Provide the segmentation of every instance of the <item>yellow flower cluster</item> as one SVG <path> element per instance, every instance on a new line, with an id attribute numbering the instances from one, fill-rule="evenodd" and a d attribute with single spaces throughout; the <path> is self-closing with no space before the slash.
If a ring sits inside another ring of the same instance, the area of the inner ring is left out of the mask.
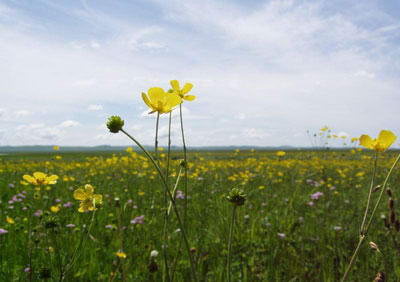
<path id="1" fill-rule="evenodd" d="M 178 81 L 173 79 L 170 83 L 172 88 L 167 92 L 163 89 L 159 87 L 153 87 L 148 90 L 147 94 L 142 92 L 142 98 L 145 103 L 151 110 L 149 113 L 150 114 L 157 112 L 159 114 L 163 114 L 171 112 L 175 107 L 181 104 L 184 100 L 189 101 L 193 101 L 196 97 L 192 95 L 187 95 L 188 91 L 189 93 L 194 86 L 190 83 L 186 83 L 182 89 L 181 89 Z"/>
<path id="2" fill-rule="evenodd" d="M 74 191 L 73 195 L 75 199 L 80 201 L 80 206 L 78 210 L 80 212 L 92 211 L 96 210 L 96 206 L 102 204 L 102 195 L 98 194 L 94 194 L 94 188 L 91 184 L 86 184 L 84 188 L 79 188 Z"/>

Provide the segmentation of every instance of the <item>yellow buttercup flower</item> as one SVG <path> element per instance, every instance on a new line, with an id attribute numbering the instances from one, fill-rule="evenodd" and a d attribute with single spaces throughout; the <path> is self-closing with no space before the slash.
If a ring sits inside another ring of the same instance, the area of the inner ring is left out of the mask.
<path id="1" fill-rule="evenodd" d="M 122 251 L 119 251 L 115 253 L 116 256 L 120 258 L 125 259 L 127 257 L 126 253 Z"/>
<path id="2" fill-rule="evenodd" d="M 180 97 L 177 93 L 169 93 L 165 92 L 162 88 L 158 87 L 153 87 L 148 90 L 148 94 L 142 93 L 142 99 L 151 110 L 150 114 L 156 112 L 160 114 L 168 113 L 173 110 L 173 108 L 180 104 L 182 101 Z"/>
<path id="3" fill-rule="evenodd" d="M 75 199 L 80 201 L 80 206 L 78 210 L 80 212 L 92 211 L 96 210 L 96 205 L 102 204 L 102 195 L 98 194 L 94 194 L 94 188 L 91 184 L 86 184 L 84 188 L 85 189 L 80 188 L 75 190 L 73 194 L 73 196 Z"/>
<path id="4" fill-rule="evenodd" d="M 58 179 L 58 176 L 56 175 L 52 175 L 48 176 L 47 174 L 40 172 L 36 172 L 32 174 L 34 175 L 33 176 L 29 175 L 25 175 L 24 174 L 23 179 L 29 183 L 39 186 L 42 185 L 47 185 L 56 184 Z"/>
<path id="5" fill-rule="evenodd" d="M 394 143 L 397 138 L 395 134 L 388 130 L 382 130 L 379 134 L 378 138 L 374 139 L 367 135 L 361 135 L 359 139 L 360 143 L 361 146 L 374 150 L 378 152 L 382 152 L 386 150 Z"/>
<path id="6" fill-rule="evenodd" d="M 55 145 L 54 147 L 53 145 L 53 150 L 57 151 L 61 148 L 59 146 Z"/>
<path id="7" fill-rule="evenodd" d="M 187 101 L 191 101 L 195 100 L 196 96 L 192 95 L 185 95 L 189 92 L 190 92 L 193 87 L 193 84 L 189 83 L 186 83 L 182 89 L 181 89 L 178 81 L 176 80 L 175 80 L 170 81 L 170 82 L 172 89 L 172 93 L 174 93 L 178 94 L 181 98 Z"/>
<path id="8" fill-rule="evenodd" d="M 57 206 L 51 206 L 50 208 L 51 212 L 56 213 L 58 213 L 60 210 L 60 205 L 55 205 Z"/>
<path id="9" fill-rule="evenodd" d="M 10 224 L 15 224 L 15 222 L 13 218 L 7 216 L 6 218 L 6 222 Z"/>
<path id="10" fill-rule="evenodd" d="M 286 152 L 282 151 L 278 151 L 277 153 L 276 151 L 276 155 L 279 157 L 282 157 L 286 155 Z"/>

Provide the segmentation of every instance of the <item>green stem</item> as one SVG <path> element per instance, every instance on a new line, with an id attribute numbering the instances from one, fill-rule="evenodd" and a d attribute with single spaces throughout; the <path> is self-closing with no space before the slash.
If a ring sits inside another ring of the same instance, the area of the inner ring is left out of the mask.
<path id="1" fill-rule="evenodd" d="M 159 122 L 160 114 L 158 111 L 157 114 L 156 124 L 155 141 L 155 160 L 158 161 L 158 136 Z"/>
<path id="2" fill-rule="evenodd" d="M 188 196 L 188 170 L 187 155 L 187 151 L 185 139 L 183 122 L 182 105 L 181 103 L 180 105 L 180 119 L 181 131 L 183 147 L 184 156 L 185 172 L 184 191 L 185 196 L 184 205 L 184 221 L 186 227 L 187 220 L 187 216 Z"/>
<path id="3" fill-rule="evenodd" d="M 233 237 L 233 231 L 235 222 L 236 208 L 238 206 L 234 205 L 233 204 L 232 213 L 231 223 L 230 227 L 228 244 L 228 248 L 227 267 L 227 281 L 230 282 L 231 282 L 231 252 Z"/>
<path id="4" fill-rule="evenodd" d="M 174 199 L 168 187 L 168 184 L 163 173 L 162 172 L 160 168 L 153 158 L 143 146 L 133 137 L 124 130 L 122 128 L 121 131 L 122 132 L 129 138 L 143 151 L 146 156 L 151 162 L 157 171 L 162 182 L 172 203 L 173 209 L 178 221 L 179 228 L 181 229 L 182 236 L 184 240 L 187 253 L 189 257 L 191 267 L 191 271 L 192 277 L 194 281 L 198 281 L 195 268 L 195 264 L 192 256 L 190 251 L 190 247 L 186 232 Z"/>
<path id="5" fill-rule="evenodd" d="M 171 281 L 169 268 L 168 261 L 168 255 L 167 251 L 168 241 L 168 212 L 167 208 L 168 204 L 167 196 L 167 192 L 164 188 L 164 218 L 163 235 L 164 247 L 163 245 L 164 266 L 164 270 L 165 276 L 163 276 L 163 281 Z M 169 115 L 168 137 L 168 148 L 167 159 L 166 176 L 166 180 L 169 186 L 169 174 L 170 158 L 171 136 L 171 122 L 172 112 L 170 112 Z"/>
<path id="6" fill-rule="evenodd" d="M 179 183 L 182 170 L 182 168 L 180 168 L 178 176 L 172 192 L 172 194 L 174 197 L 175 200 L 175 193 Z M 171 214 L 170 213 L 170 211 L 172 207 L 172 202 L 170 202 L 169 205 L 167 212 L 167 215 Z"/>
<path id="7" fill-rule="evenodd" d="M 375 152 L 374 157 L 373 169 L 373 173 L 370 185 L 369 193 L 368 195 L 367 202 L 362 223 L 360 227 L 360 235 L 363 235 L 365 230 L 364 231 L 367 216 L 369 210 L 371 197 L 374 186 L 374 184 L 377 168 L 377 163 L 378 157 L 377 152 Z"/>
<path id="8" fill-rule="evenodd" d="M 360 248 L 365 238 L 365 236 L 363 235 L 361 235 L 357 246 L 348 266 L 344 275 L 340 282 L 342 282 L 346 281 L 351 269 L 354 264 L 356 257 L 357 257 L 360 250 Z"/>

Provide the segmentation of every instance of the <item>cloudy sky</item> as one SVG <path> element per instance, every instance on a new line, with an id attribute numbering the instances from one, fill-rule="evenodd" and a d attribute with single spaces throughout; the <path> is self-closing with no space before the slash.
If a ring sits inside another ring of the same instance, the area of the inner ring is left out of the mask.
<path id="1" fill-rule="evenodd" d="M 97 145 L 102 144 L 125 145 L 130 143 L 122 134 L 113 135 L 108 133 L 104 125 L 107 115 L 118 114 L 126 120 L 126 129 L 147 145 L 152 142 L 155 119 L 147 114 L 140 93 L 153 86 L 169 88 L 168 80 L 175 79 L 194 83 L 193 93 L 199 99 L 184 105 L 185 126 L 189 145 L 293 145 L 306 146 L 310 144 L 306 131 L 314 132 L 326 124 L 335 132 L 355 136 L 365 133 L 375 136 L 380 129 L 389 129 L 400 136 L 400 4 L 399 0 L 325 1 L 298 1 L 158 0 L 111 1 L 107 0 L 0 0 L 0 145 L 54 144 L 63 145 Z M 173 124 L 174 143 L 179 146 L 178 117 Z M 162 119 L 161 137 L 166 135 L 167 119 Z"/>

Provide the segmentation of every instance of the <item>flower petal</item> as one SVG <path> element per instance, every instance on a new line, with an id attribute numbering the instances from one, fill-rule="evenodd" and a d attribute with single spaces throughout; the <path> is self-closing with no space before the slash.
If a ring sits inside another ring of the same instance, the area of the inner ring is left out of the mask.
<path id="1" fill-rule="evenodd" d="M 196 99 L 196 96 L 192 95 L 187 95 L 183 97 L 183 99 L 188 101 L 192 101 Z"/>
<path id="2" fill-rule="evenodd" d="M 80 189 L 75 190 L 73 194 L 74 199 L 78 200 L 83 201 L 87 199 L 87 195 L 83 189 L 79 188 Z"/>
<path id="3" fill-rule="evenodd" d="M 44 180 L 45 179 L 47 175 L 45 173 L 39 172 L 34 172 L 33 175 L 36 179 L 40 180 Z"/>
<path id="4" fill-rule="evenodd" d="M 56 175 L 52 175 L 48 177 L 47 178 L 46 180 L 51 184 L 55 184 L 57 181 L 59 177 Z"/>
<path id="5" fill-rule="evenodd" d="M 366 135 L 361 135 L 359 139 L 360 143 L 360 145 L 370 149 L 374 149 L 373 143 L 374 143 L 373 139 L 370 136 Z"/>
<path id="6" fill-rule="evenodd" d="M 87 196 L 91 196 L 92 195 L 94 191 L 94 187 L 92 185 L 88 184 L 86 184 L 85 187 L 85 191 L 87 195 Z"/>
<path id="7" fill-rule="evenodd" d="M 183 88 L 182 90 L 182 94 L 185 94 L 189 92 L 193 88 L 193 84 L 189 83 L 186 83 Z"/>
<path id="8" fill-rule="evenodd" d="M 177 80 L 173 80 L 169 82 L 171 83 L 170 84 L 172 88 L 176 91 L 180 91 L 180 86 L 178 81 Z"/>
<path id="9" fill-rule="evenodd" d="M 150 100 L 149 99 L 146 94 L 142 92 L 142 98 L 146 105 L 151 109 L 153 109 L 153 107 Z"/>
<path id="10" fill-rule="evenodd" d="M 148 94 L 151 104 L 156 104 L 164 99 L 165 99 L 166 94 L 164 90 L 162 88 L 158 87 L 153 87 L 148 90 Z"/>
<path id="11" fill-rule="evenodd" d="M 397 136 L 392 132 L 388 130 L 382 130 L 379 135 L 378 137 L 378 141 L 384 148 L 385 149 L 389 148 L 395 141 L 397 138 Z"/>
<path id="12" fill-rule="evenodd" d="M 166 102 L 170 110 L 176 106 L 182 103 L 182 100 L 180 96 L 174 93 L 167 95 L 167 99 Z"/>
<path id="13" fill-rule="evenodd" d="M 25 175 L 24 174 L 23 179 L 32 184 L 36 184 L 36 179 L 30 175 Z"/>

